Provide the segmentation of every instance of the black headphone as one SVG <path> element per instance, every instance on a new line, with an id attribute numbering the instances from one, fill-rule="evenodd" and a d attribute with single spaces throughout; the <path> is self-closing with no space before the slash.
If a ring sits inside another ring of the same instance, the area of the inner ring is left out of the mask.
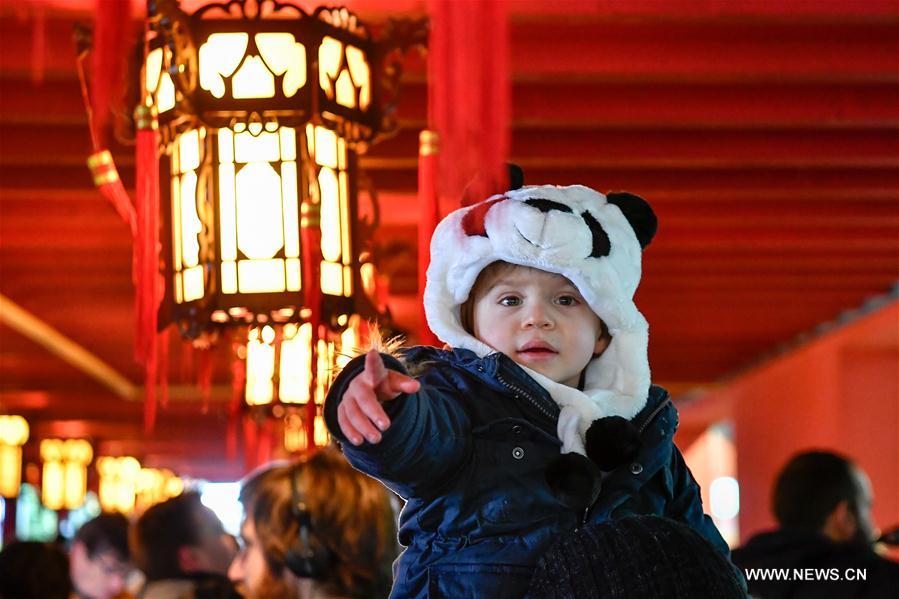
<path id="1" fill-rule="evenodd" d="M 299 477 L 301 470 L 298 469 L 291 478 L 291 489 L 292 495 L 291 512 L 298 525 L 298 531 L 296 540 L 284 555 L 284 564 L 292 573 L 301 578 L 320 579 L 324 577 L 332 562 L 333 555 L 330 549 L 317 537 L 312 519 L 312 515 L 308 508 L 305 496 L 301 491 L 299 485 Z"/>

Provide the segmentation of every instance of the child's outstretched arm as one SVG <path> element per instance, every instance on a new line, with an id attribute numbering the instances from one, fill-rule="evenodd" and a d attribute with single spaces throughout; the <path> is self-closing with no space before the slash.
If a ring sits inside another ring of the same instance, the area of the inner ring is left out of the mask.
<path id="1" fill-rule="evenodd" d="M 345 437 L 354 445 L 361 445 L 363 438 L 372 444 L 380 443 L 381 433 L 389 428 L 391 422 L 381 404 L 393 400 L 403 393 L 415 393 L 421 385 L 414 379 L 397 371 L 386 368 L 380 355 L 374 348 L 366 354 L 365 367 L 362 373 L 354 378 L 348 386 L 337 409 L 337 417 L 340 428 Z"/>
<path id="2" fill-rule="evenodd" d="M 404 363 L 394 355 L 372 352 L 349 361 L 333 381 L 325 402 L 323 413 L 325 421 L 334 439 L 341 444 L 343 453 L 355 468 L 382 481 L 404 498 L 417 497 L 439 493 L 442 486 L 453 480 L 455 471 L 463 465 L 472 448 L 471 426 L 463 395 L 454 379 L 435 362 L 413 379 L 408 376 Z"/>

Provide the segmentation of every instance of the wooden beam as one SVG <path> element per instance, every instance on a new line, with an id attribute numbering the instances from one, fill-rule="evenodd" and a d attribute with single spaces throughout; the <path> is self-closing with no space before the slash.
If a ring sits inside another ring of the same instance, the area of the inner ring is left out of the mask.
<path id="1" fill-rule="evenodd" d="M 39 318 L 24 309 L 4 295 L 0 294 L 0 321 L 85 373 L 111 390 L 118 396 L 127 400 L 136 400 L 140 398 L 140 389 L 98 357 L 83 347 L 62 334 Z"/>

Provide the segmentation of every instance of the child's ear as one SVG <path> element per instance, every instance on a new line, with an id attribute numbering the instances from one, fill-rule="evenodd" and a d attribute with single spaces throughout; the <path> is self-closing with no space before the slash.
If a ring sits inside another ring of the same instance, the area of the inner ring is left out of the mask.
<path id="1" fill-rule="evenodd" d="M 603 332 L 598 339 L 595 345 L 593 354 L 595 358 L 603 353 L 608 347 L 611 342 L 611 337 L 607 333 Z"/>

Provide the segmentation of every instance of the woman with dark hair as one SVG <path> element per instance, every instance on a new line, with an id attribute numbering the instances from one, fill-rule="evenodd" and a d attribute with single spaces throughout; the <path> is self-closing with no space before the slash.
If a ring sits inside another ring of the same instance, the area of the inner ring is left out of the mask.
<path id="1" fill-rule="evenodd" d="M 353 469 L 336 449 L 326 448 L 299 462 L 272 466 L 251 476 L 243 485 L 240 496 L 246 514 L 241 531 L 242 549 L 231 565 L 229 576 L 241 585 L 247 599 L 375 598 L 388 596 L 391 584 L 391 563 L 398 553 L 395 518 L 388 492 L 381 484 Z"/>
<path id="2" fill-rule="evenodd" d="M 29 541 L 15 541 L 4 547 L 0 554 L 0 599 L 68 599 L 72 589 L 69 577 L 69 563 L 65 552 L 57 544 Z"/>

